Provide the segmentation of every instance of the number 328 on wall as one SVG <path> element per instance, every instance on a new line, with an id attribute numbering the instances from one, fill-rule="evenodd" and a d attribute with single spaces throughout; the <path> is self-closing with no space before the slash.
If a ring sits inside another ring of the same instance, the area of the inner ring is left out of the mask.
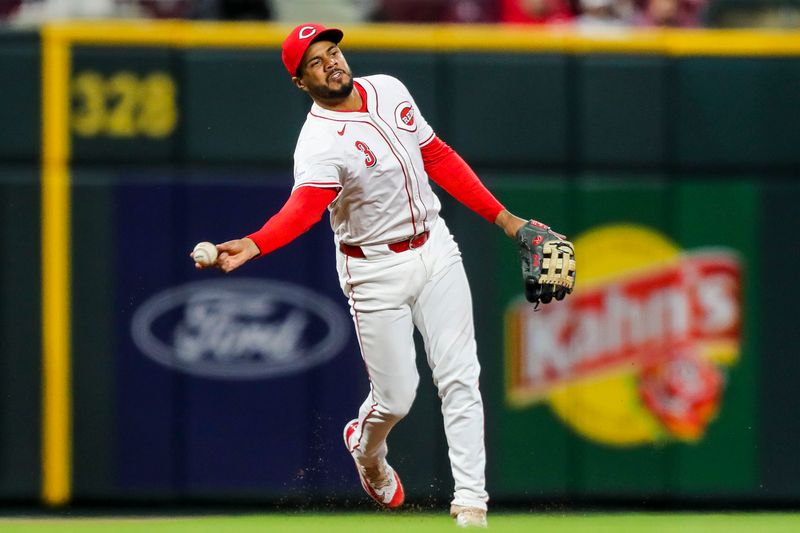
<path id="1" fill-rule="evenodd" d="M 177 89 L 174 79 L 168 73 L 156 71 L 142 75 L 128 71 L 120 71 L 110 75 L 88 70 L 75 73 L 71 85 L 71 129 L 78 136 L 89 137 L 133 138 L 143 136 L 157 139 L 169 136 L 174 132 L 178 117 L 176 98 Z"/>

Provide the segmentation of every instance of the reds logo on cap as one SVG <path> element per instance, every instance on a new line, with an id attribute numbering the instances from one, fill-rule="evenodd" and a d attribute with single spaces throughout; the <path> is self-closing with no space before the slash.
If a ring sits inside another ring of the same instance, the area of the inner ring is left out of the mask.
<path id="1" fill-rule="evenodd" d="M 414 109 L 411 103 L 407 101 L 403 101 L 395 108 L 395 114 L 396 124 L 398 128 L 411 132 L 416 131 L 417 127 L 415 120 L 415 116 Z"/>
<path id="2" fill-rule="evenodd" d="M 306 39 L 316 34 L 317 30 L 314 26 L 303 26 L 299 31 L 297 36 L 301 39 Z"/>
<path id="3" fill-rule="evenodd" d="M 328 28 L 319 24 L 308 23 L 299 25 L 292 30 L 283 42 L 282 49 L 282 60 L 285 67 L 291 76 L 296 76 L 304 54 L 310 45 L 321 40 L 328 40 L 337 44 L 343 39 L 343 32 L 335 28 Z"/>

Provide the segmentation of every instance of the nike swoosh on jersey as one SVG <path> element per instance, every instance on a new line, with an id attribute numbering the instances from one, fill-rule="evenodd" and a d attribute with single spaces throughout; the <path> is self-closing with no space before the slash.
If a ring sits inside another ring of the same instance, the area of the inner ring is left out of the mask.
<path id="1" fill-rule="evenodd" d="M 344 124 L 344 125 L 341 130 L 342 131 L 337 131 L 337 133 L 339 136 L 343 136 L 344 135 L 347 124 Z"/>

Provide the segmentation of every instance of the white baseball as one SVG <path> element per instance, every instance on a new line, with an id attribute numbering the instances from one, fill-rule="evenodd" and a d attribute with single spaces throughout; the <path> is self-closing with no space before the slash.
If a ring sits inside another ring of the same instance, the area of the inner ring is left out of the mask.
<path id="1" fill-rule="evenodd" d="M 214 244 L 210 242 L 199 242 L 194 248 L 192 254 L 193 260 L 203 266 L 210 266 L 215 263 L 218 255 L 217 250 Z"/>

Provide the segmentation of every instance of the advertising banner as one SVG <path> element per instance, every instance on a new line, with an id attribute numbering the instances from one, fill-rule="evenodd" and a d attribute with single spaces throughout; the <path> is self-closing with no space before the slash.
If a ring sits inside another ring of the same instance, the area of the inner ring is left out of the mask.
<path id="1" fill-rule="evenodd" d="M 538 313 L 524 301 L 513 302 L 507 309 L 507 397 L 514 406 L 525 407 L 548 398 L 556 415 L 579 434 L 591 440 L 613 446 L 631 446 L 673 438 L 688 441 L 701 439 L 711 418 L 717 413 L 724 380 L 723 369 L 738 360 L 741 309 L 740 262 L 736 251 L 728 249 L 693 250 L 685 253 L 662 235 L 641 225 L 606 225 L 577 236 L 575 244 L 582 254 L 582 287 L 561 305 L 546 306 Z"/>
<path id="2" fill-rule="evenodd" d="M 745 180 L 676 182 L 652 177 L 589 176 L 574 180 L 546 178 L 498 178 L 489 184 L 508 209 L 523 216 L 533 216 L 567 235 L 575 243 L 577 266 L 576 291 L 564 301 L 543 305 L 537 311 L 522 298 L 522 283 L 512 244 L 501 234 L 494 237 L 497 260 L 488 268 L 475 251 L 487 248 L 456 223 L 453 230 L 462 241 L 467 272 L 491 276 L 495 283 L 474 285 L 475 299 L 485 304 L 476 321 L 488 410 L 487 434 L 491 491 L 498 498 L 563 496 L 588 497 L 729 497 L 759 490 L 757 361 L 759 307 L 754 286 L 758 279 L 755 226 L 737 222 L 756 219 L 759 203 L 755 182 Z M 502 361 L 490 354 L 503 353 Z"/>
<path id="3" fill-rule="evenodd" d="M 289 246 L 227 275 L 217 270 L 197 271 L 188 255 L 196 241 L 220 242 L 242 236 L 256 229 L 284 203 L 292 178 L 285 176 L 180 184 L 165 176 L 128 179 L 117 190 L 117 252 L 118 404 L 117 419 L 119 483 L 130 489 L 175 492 L 182 495 L 237 495 L 301 497 L 309 490 L 337 486 L 344 475 L 352 476 L 352 463 L 341 442 L 341 427 L 356 414 L 368 387 L 346 303 L 335 273 L 332 234 L 324 221 Z"/>

